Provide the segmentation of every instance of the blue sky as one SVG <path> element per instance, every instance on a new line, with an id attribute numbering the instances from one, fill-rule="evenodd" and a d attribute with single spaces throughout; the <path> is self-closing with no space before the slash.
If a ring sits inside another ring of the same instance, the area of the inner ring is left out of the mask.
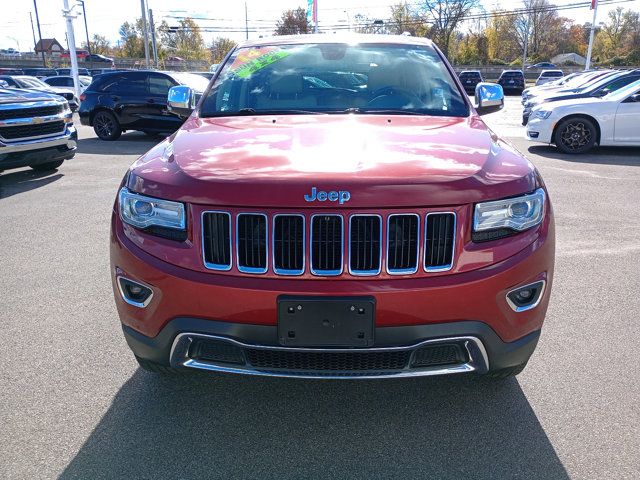
<path id="1" fill-rule="evenodd" d="M 196 18 L 201 26 L 214 31 L 204 33 L 207 42 L 216 36 L 225 36 L 240 40 L 244 39 L 244 0 L 147 0 L 149 8 L 153 9 L 156 23 L 164 19 L 170 24 L 175 24 L 177 16 L 190 16 Z M 125 21 L 130 21 L 140 16 L 140 0 L 85 0 L 89 30 L 89 34 L 99 33 L 115 43 L 118 38 L 118 28 Z M 354 23 L 356 15 L 361 14 L 371 18 L 384 17 L 388 14 L 390 5 L 399 2 L 395 0 L 318 0 L 320 26 L 340 26 L 347 27 L 349 19 Z M 33 40 L 28 12 L 33 12 L 33 0 L 17 0 L 10 10 L 4 7 L 0 33 L 0 48 L 14 47 L 24 51 L 33 49 Z M 301 6 L 306 8 L 306 0 L 247 0 L 249 18 L 250 38 L 271 34 L 276 21 L 284 10 Z M 61 12 L 64 0 L 37 0 L 43 38 L 56 37 L 66 48 L 65 25 Z M 511 9 L 521 7 L 522 1 L 483 0 L 482 4 L 487 11 L 494 8 Z M 581 23 L 591 20 L 592 12 L 586 7 L 579 10 L 572 10 L 564 15 Z M 81 16 L 74 22 L 78 46 L 85 37 L 83 21 Z M 607 13 L 618 5 L 602 5 L 598 13 L 598 20 L 604 20 Z M 618 4 L 626 8 L 640 9 L 640 0 Z M 550 2 L 559 5 L 574 3 L 582 0 L 558 0 Z M 408 0 L 408 4 L 416 4 L 419 0 Z M 72 5 L 75 0 L 69 0 Z"/>

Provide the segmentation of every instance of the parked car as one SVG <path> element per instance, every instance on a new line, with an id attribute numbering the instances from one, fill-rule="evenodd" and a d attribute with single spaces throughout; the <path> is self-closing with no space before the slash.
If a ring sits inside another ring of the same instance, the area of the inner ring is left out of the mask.
<path id="1" fill-rule="evenodd" d="M 207 79 L 207 80 L 211 80 L 215 74 L 215 72 L 203 72 L 196 71 L 192 72 L 187 72 L 192 74 L 201 76 Z"/>
<path id="2" fill-rule="evenodd" d="M 640 69 L 628 71 L 614 71 L 592 80 L 583 86 L 579 88 L 566 92 L 551 92 L 544 96 L 534 98 L 526 102 L 524 106 L 522 124 L 526 125 L 531 112 L 535 106 L 546 103 L 564 100 L 588 98 L 589 97 L 602 97 L 640 79 Z"/>
<path id="3" fill-rule="evenodd" d="M 111 73 L 116 71 L 120 71 L 122 70 L 110 69 L 112 68 L 107 69 L 101 68 L 95 68 L 97 69 L 92 69 L 90 70 L 90 74 L 92 77 L 103 74 L 104 73 Z"/>
<path id="4" fill-rule="evenodd" d="M 8 89 L 0 89 L 0 171 L 28 166 L 36 170 L 52 170 L 58 168 L 64 161 L 74 157 L 77 144 L 77 133 L 72 121 L 72 114 L 65 99 L 56 95 L 28 90 Z"/>
<path id="5" fill-rule="evenodd" d="M 125 130 L 135 130 L 142 131 L 150 135 L 160 133 L 173 133 L 185 119 L 167 110 L 167 95 L 170 88 L 177 85 L 188 85 L 201 94 L 208 85 L 208 81 L 200 76 L 186 73 L 149 71 L 120 71 L 122 72 L 106 73 L 99 76 L 91 83 L 81 96 L 81 106 L 79 112 L 81 123 L 93 127 L 98 137 L 104 140 L 116 140 Z"/>
<path id="6" fill-rule="evenodd" d="M 505 92 L 516 92 L 521 94 L 525 87 L 525 81 L 523 72 L 519 70 L 503 70 L 500 76 L 497 81 L 498 84 L 502 86 Z"/>
<path id="7" fill-rule="evenodd" d="M 22 69 L 12 68 L 0 68 L 0 75 L 23 75 L 24 73 Z"/>
<path id="8" fill-rule="evenodd" d="M 557 67 L 555 64 L 548 62 L 540 62 L 533 65 L 530 65 L 525 68 L 529 69 L 557 69 Z"/>
<path id="9" fill-rule="evenodd" d="M 103 63 L 108 64 L 111 68 L 115 67 L 115 64 L 113 58 L 110 58 L 103 55 L 97 54 L 92 54 L 87 56 L 84 60 L 87 63 Z"/>
<path id="10" fill-rule="evenodd" d="M 564 76 L 563 70 L 543 70 L 536 81 L 536 86 L 539 86 L 555 81 Z"/>
<path id="11" fill-rule="evenodd" d="M 46 68 L 23 68 L 24 75 L 33 76 L 41 79 L 48 77 L 55 76 L 59 73 L 54 69 Z"/>
<path id="12" fill-rule="evenodd" d="M 7 49 L 0 49 L 0 57 L 7 58 L 18 58 L 22 57 L 22 53 L 17 50 L 13 48 L 9 48 Z"/>
<path id="13" fill-rule="evenodd" d="M 553 144 L 564 153 L 578 154 L 588 152 L 597 144 L 601 146 L 640 146 L 640 129 L 638 125 L 640 118 L 640 79 L 602 97 L 591 97 L 578 100 L 572 99 L 537 106 L 533 109 L 527 130 L 527 138 L 532 141 Z"/>
<path id="14" fill-rule="evenodd" d="M 61 68 L 57 69 L 57 75 L 62 76 L 70 76 L 71 74 L 71 69 L 69 68 Z M 92 75 L 90 71 L 88 69 L 84 68 L 78 68 L 78 73 L 80 76 L 84 76 L 91 77 Z"/>
<path id="15" fill-rule="evenodd" d="M 482 77 L 481 72 L 477 70 L 467 70 L 459 73 L 459 78 L 466 92 L 471 94 L 475 93 L 475 89 L 477 84 L 484 81 Z"/>
<path id="16" fill-rule="evenodd" d="M 76 50 L 76 57 L 79 59 L 85 59 L 89 57 L 89 53 L 87 50 L 77 49 Z M 61 59 L 62 58 L 70 58 L 71 54 L 70 55 L 70 51 L 65 51 L 60 54 Z"/>
<path id="17" fill-rule="evenodd" d="M 551 290 L 554 256 L 553 213 L 543 180 L 531 162 L 488 130 L 480 116 L 503 107 L 503 90 L 496 84 L 479 85 L 476 109 L 461 87 L 443 54 L 427 39 L 409 36 L 336 34 L 280 37 L 250 41 L 232 51 L 206 95 L 196 105 L 194 92 L 185 84 L 171 88 L 168 98 L 171 110 L 191 115 L 181 129 L 140 157 L 127 171 L 117 195 L 111 223 L 111 272 L 117 307 L 127 341 L 143 368 L 158 372 L 187 369 L 272 376 L 320 378 L 386 378 L 474 372 L 501 378 L 521 372 L 537 344 Z M 362 90 L 333 86 L 331 79 L 346 76 L 365 80 Z"/>
<path id="18" fill-rule="evenodd" d="M 74 80 L 72 76 L 68 75 L 59 75 L 57 76 L 49 77 L 42 80 L 50 86 L 61 87 L 66 87 L 74 90 Z M 86 76 L 79 76 L 79 81 L 80 83 L 79 88 L 81 93 L 90 85 L 92 81 L 92 77 Z"/>
<path id="19" fill-rule="evenodd" d="M 27 89 L 36 92 L 40 92 L 58 95 L 66 99 L 69 104 L 71 110 L 74 112 L 79 108 L 79 101 L 73 90 L 68 88 L 51 86 L 45 83 L 36 77 L 21 75 L 2 75 L 0 78 L 7 83 L 9 88 Z"/>
<path id="20" fill-rule="evenodd" d="M 584 72 L 576 72 L 549 82 L 539 86 L 526 87 L 521 94 L 521 103 L 524 104 L 529 98 L 543 94 L 553 89 L 568 88 L 575 88 L 587 82 L 589 77 L 597 72 L 591 71 Z"/>

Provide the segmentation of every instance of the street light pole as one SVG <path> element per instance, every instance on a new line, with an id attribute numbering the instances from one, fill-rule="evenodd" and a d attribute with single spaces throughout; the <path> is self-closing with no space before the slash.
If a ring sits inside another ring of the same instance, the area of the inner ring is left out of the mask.
<path id="1" fill-rule="evenodd" d="M 594 36 L 596 25 L 596 20 L 598 4 L 598 0 L 592 0 L 593 16 L 592 24 L 591 25 L 589 42 L 587 56 L 585 66 L 585 70 L 589 70 L 591 62 L 592 51 Z"/>
<path id="2" fill-rule="evenodd" d="M 44 50 L 44 46 L 42 40 L 41 29 L 39 19 L 38 9 L 37 4 L 37 0 L 33 0 L 34 2 L 34 6 L 36 18 L 37 27 L 38 31 L 39 41 L 41 49 L 42 59 L 43 65 L 46 69 L 46 63 Z"/>
<path id="3" fill-rule="evenodd" d="M 63 15 L 66 21 L 68 41 L 68 45 L 70 54 L 71 66 L 71 71 L 74 83 L 74 93 L 79 99 L 80 93 L 79 86 L 80 84 L 78 76 L 78 65 L 74 31 L 72 21 L 76 16 L 69 7 L 69 0 L 63 0 L 64 4 Z"/>
<path id="4" fill-rule="evenodd" d="M 150 58 L 149 51 L 149 41 L 148 28 L 146 14 L 146 4 L 145 0 L 141 0 L 141 8 L 143 29 L 144 45 L 145 59 L 145 63 L 147 70 L 149 67 Z"/>
<path id="5" fill-rule="evenodd" d="M 90 62 L 90 68 L 93 68 L 93 60 L 91 56 L 92 54 L 88 30 L 86 13 L 84 0 L 77 0 L 82 6 L 83 14 L 85 29 L 87 45 L 87 49 L 89 54 Z"/>

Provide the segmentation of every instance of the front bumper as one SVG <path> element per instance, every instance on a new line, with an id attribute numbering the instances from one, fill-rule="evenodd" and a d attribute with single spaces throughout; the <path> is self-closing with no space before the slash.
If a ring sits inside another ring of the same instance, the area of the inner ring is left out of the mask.
<path id="1" fill-rule="evenodd" d="M 475 321 L 455 322 L 442 324 L 375 328 L 376 347 L 370 348 L 346 349 L 290 348 L 278 345 L 277 327 L 213 321 L 185 317 L 174 319 L 154 338 L 146 337 L 128 326 L 122 326 L 126 341 L 136 356 L 159 364 L 218 372 L 280 377 L 350 379 L 359 378 L 384 378 L 426 376 L 472 372 L 481 373 L 513 367 L 525 363 L 533 353 L 540 335 L 540 329 L 512 342 L 505 342 L 486 324 Z M 203 357 L 197 342 L 206 341 L 208 345 L 219 346 L 218 355 L 209 353 Z M 457 344 L 462 355 L 456 359 L 447 358 L 442 349 Z M 430 363 L 426 362 L 419 352 L 430 352 Z"/>
<path id="2" fill-rule="evenodd" d="M 556 122 L 550 118 L 544 119 L 534 118 L 530 118 L 527 124 L 526 134 L 528 140 L 547 144 L 553 143 L 553 132 Z"/>
<path id="3" fill-rule="evenodd" d="M 0 142 L 0 170 L 40 164 L 73 158 L 76 152 L 78 136 L 77 131 L 73 125 L 67 125 L 64 134 L 53 137 L 7 143 Z"/>

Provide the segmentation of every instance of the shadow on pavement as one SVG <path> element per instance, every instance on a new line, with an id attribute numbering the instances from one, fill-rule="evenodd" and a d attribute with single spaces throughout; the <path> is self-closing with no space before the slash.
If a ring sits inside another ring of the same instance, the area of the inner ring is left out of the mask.
<path id="1" fill-rule="evenodd" d="M 586 154 L 579 154 L 573 155 L 561 153 L 555 146 L 541 145 L 537 145 L 528 147 L 528 152 L 534 154 L 549 158 L 561 160 L 573 163 L 582 163 L 606 165 L 640 166 L 640 148 L 636 147 L 597 147 Z"/>
<path id="2" fill-rule="evenodd" d="M 568 475 L 516 380 L 493 383 L 475 377 L 431 378 L 379 381 L 312 381 L 224 376 L 157 377 L 139 369 L 123 386 L 100 422 L 62 474 L 60 479 L 115 478 L 403 478 L 543 478 L 566 479 Z"/>
<path id="3" fill-rule="evenodd" d="M 8 197 L 42 187 L 58 180 L 65 175 L 55 170 L 40 172 L 30 169 L 0 174 L 0 200 Z"/>
<path id="4" fill-rule="evenodd" d="M 163 140 L 163 137 L 148 136 L 140 132 L 129 132 L 122 135 L 118 140 L 110 141 L 103 141 L 96 137 L 86 138 L 80 138 L 78 141 L 78 153 L 102 155 L 113 155 L 118 154 L 129 155 L 136 154 L 140 155 L 146 152 L 153 146 Z"/>

